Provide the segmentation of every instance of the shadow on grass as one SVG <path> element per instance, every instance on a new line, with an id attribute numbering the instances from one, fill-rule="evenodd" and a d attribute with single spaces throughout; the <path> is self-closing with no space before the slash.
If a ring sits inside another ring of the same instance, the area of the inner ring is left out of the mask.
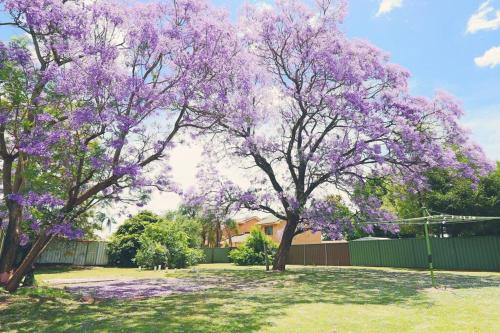
<path id="1" fill-rule="evenodd" d="M 245 333 L 256 332 L 269 325 L 271 319 L 284 315 L 289 307 L 298 304 L 324 303 L 329 304 L 369 304 L 382 305 L 403 303 L 418 306 L 426 306 L 431 305 L 422 290 L 429 287 L 429 278 L 424 272 L 398 271 L 387 271 L 370 269 L 304 268 L 295 268 L 284 273 L 268 273 L 256 269 L 242 270 L 212 269 L 195 272 L 187 271 L 167 274 L 179 277 L 199 278 L 200 284 L 206 277 L 216 277 L 222 280 L 221 288 L 208 291 L 141 300 L 109 301 L 88 305 L 62 299 L 50 299 L 42 303 L 32 300 L 11 303 L 6 309 L 0 310 L 0 318 L 5 322 L 0 325 L 0 330 L 16 329 L 23 332 L 65 332 L 69 331 L 90 332 L 98 331 L 111 332 L 231 332 Z M 500 278 L 484 276 L 468 276 L 443 273 L 438 274 L 440 281 L 450 288 L 475 288 L 500 286 Z M 248 283 L 251 287 L 245 288 Z"/>
<path id="2" fill-rule="evenodd" d="M 90 270 L 93 268 L 90 266 L 76 266 L 69 264 L 68 265 L 60 264 L 55 265 L 53 264 L 37 264 L 37 274 L 54 274 L 83 270 Z"/>

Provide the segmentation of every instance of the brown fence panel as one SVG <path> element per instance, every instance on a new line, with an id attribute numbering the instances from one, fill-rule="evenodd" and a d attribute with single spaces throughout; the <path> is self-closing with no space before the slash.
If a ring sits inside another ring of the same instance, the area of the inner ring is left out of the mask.
<path id="1" fill-rule="evenodd" d="M 327 249 L 327 266 L 350 266 L 349 244 L 347 243 L 326 243 L 325 245 Z"/>
<path id="2" fill-rule="evenodd" d="M 326 261 L 325 250 L 325 244 L 307 244 L 309 245 L 304 245 L 305 253 L 305 259 L 306 257 L 305 265 L 313 265 L 317 266 L 321 265 L 325 265 Z"/>
<path id="3" fill-rule="evenodd" d="M 290 249 L 288 254 L 287 261 L 288 264 L 297 265 L 304 265 L 304 259 L 305 261 L 304 252 L 304 246 L 302 245 L 292 245 Z"/>
<path id="4" fill-rule="evenodd" d="M 349 266 L 350 264 L 349 248 L 348 243 L 324 243 L 320 244 L 293 245 L 291 247 L 287 259 L 287 264 L 298 265 L 334 266 Z"/>

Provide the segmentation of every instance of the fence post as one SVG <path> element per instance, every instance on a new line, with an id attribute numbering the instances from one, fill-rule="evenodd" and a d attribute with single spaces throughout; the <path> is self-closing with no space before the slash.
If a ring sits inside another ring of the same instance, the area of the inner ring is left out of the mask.
<path id="1" fill-rule="evenodd" d="M 306 254 L 306 248 L 304 243 L 303 248 L 303 265 L 306 266 L 306 256 L 305 252 Z"/>
<path id="2" fill-rule="evenodd" d="M 427 223 L 424 224 L 425 239 L 426 241 L 427 256 L 430 274 L 431 274 L 432 287 L 435 287 L 435 279 L 433 267 L 433 263 L 431 245 L 429 235 L 428 225 L 429 223 L 427 219 Z"/>
<path id="3" fill-rule="evenodd" d="M 327 247 L 327 243 L 324 244 L 325 254 L 325 266 L 328 266 L 328 254 Z"/>

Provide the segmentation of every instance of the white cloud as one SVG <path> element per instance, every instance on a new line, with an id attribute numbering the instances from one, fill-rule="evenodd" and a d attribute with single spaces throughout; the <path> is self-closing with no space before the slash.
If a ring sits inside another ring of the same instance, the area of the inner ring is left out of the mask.
<path id="1" fill-rule="evenodd" d="M 500 161 L 500 151 L 498 148 L 498 142 L 500 142 L 500 131 L 498 131 L 500 124 L 500 105 L 491 105 L 478 109 L 472 110 L 468 110 L 463 120 L 465 127 L 472 131 L 472 138 L 482 146 L 488 158 L 494 160 Z"/>
<path id="2" fill-rule="evenodd" d="M 380 3 L 378 11 L 376 15 L 376 16 L 380 16 L 384 14 L 386 14 L 392 11 L 397 8 L 401 7 L 403 2 L 403 0 L 382 0 Z"/>
<path id="3" fill-rule="evenodd" d="M 260 11 L 264 12 L 267 11 L 271 11 L 273 10 L 273 6 L 270 3 L 263 1 L 256 3 L 256 8 Z"/>
<path id="4" fill-rule="evenodd" d="M 474 59 L 476 65 L 480 67 L 488 67 L 493 68 L 498 65 L 500 65 L 500 46 L 496 47 L 494 47 L 488 50 L 481 56 Z"/>
<path id="5" fill-rule="evenodd" d="M 470 18 L 467 25 L 467 33 L 474 33 L 483 30 L 497 30 L 500 26 L 500 10 L 496 10 L 493 8 L 491 0 L 488 0 L 482 3 L 478 9 Z"/>

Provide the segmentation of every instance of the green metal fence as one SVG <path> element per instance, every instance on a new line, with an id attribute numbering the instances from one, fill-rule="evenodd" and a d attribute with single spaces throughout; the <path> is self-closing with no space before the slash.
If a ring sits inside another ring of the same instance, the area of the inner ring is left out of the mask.
<path id="1" fill-rule="evenodd" d="M 229 257 L 228 255 L 232 248 L 203 248 L 203 249 L 205 256 L 205 263 L 228 263 L 229 261 Z"/>
<path id="2" fill-rule="evenodd" d="M 431 239 L 434 267 L 440 269 L 475 270 L 500 271 L 500 236 L 476 236 L 478 237 L 457 238 Z M 400 239 L 396 240 L 385 240 L 351 241 L 349 245 L 351 264 L 355 266 L 379 266 L 390 267 L 423 268 L 427 267 L 426 245 L 424 239 Z"/>
<path id="3" fill-rule="evenodd" d="M 102 266 L 108 264 L 107 247 L 108 242 L 100 241 L 79 241 L 59 239 L 53 239 L 47 246 L 36 262 L 42 264 L 69 264 L 83 266 Z"/>

